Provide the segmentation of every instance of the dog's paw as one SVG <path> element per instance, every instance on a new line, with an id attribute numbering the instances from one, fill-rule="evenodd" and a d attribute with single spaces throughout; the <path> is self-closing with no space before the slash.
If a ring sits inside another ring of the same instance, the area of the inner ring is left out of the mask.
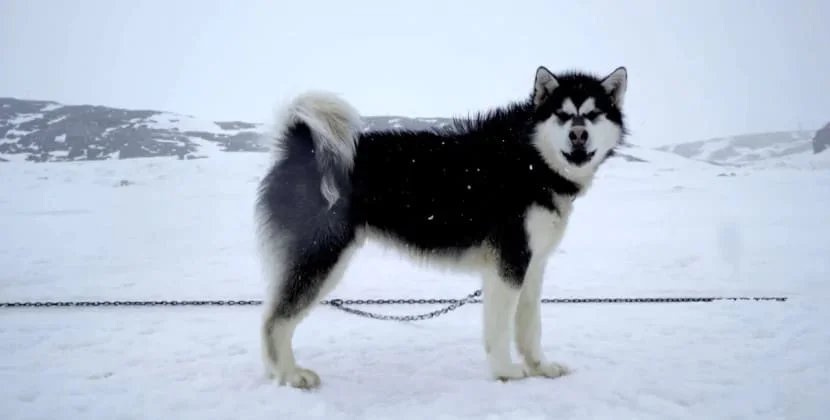
<path id="1" fill-rule="evenodd" d="M 313 389 L 319 387 L 321 382 L 319 376 L 312 370 L 299 367 L 293 367 L 295 368 L 279 372 L 274 375 L 281 386 L 287 385 L 299 389 Z"/>
<path id="2" fill-rule="evenodd" d="M 515 363 L 511 363 L 495 367 L 490 371 L 493 378 L 502 382 L 512 381 L 522 379 L 527 377 L 528 373 L 522 364 Z"/>
<path id="3" fill-rule="evenodd" d="M 567 375 L 572 371 L 566 366 L 558 363 L 550 362 L 537 362 L 528 364 L 527 369 L 530 376 L 552 378 L 556 378 Z"/>

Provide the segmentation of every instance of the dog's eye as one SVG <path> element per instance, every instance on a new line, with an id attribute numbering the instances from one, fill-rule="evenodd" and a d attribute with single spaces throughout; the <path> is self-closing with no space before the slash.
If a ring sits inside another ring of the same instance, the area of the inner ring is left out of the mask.
<path id="1" fill-rule="evenodd" d="M 596 110 L 593 110 L 588 113 L 585 114 L 584 117 L 592 121 L 596 119 L 597 117 L 601 115 L 601 112 Z"/>
<path id="2" fill-rule="evenodd" d="M 568 114 L 562 111 L 559 111 L 555 112 L 555 114 L 558 119 L 563 122 L 566 121 L 571 118 L 571 115 Z"/>

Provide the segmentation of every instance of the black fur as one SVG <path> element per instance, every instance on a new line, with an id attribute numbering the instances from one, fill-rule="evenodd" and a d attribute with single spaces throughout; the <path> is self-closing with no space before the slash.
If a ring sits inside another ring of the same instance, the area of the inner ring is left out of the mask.
<path id="1" fill-rule="evenodd" d="M 535 115 L 538 122 L 544 121 L 560 108 L 565 98 L 570 98 L 577 108 L 588 98 L 593 98 L 597 109 L 604 113 L 607 119 L 624 127 L 623 113 L 613 102 L 610 95 L 605 91 L 595 76 L 576 71 L 557 73 L 556 78 L 560 86 L 552 92 L 546 92 L 544 99 Z"/>
<path id="2" fill-rule="evenodd" d="M 607 93 L 598 81 L 597 76 L 578 71 L 570 71 L 557 74 L 556 79 L 560 86 L 552 92 L 543 92 L 542 101 L 535 114 L 537 122 L 544 121 L 554 114 L 556 110 L 560 109 L 565 98 L 570 98 L 578 109 L 587 98 L 593 98 L 597 111 L 589 120 L 594 121 L 602 114 L 607 119 L 617 124 L 622 130 L 623 139 L 629 134 L 624 119 L 623 111 L 611 100 L 612 96 Z M 616 150 L 612 149 L 603 157 L 603 161 L 613 156 Z M 568 119 L 564 116 L 556 116 L 563 123 Z M 586 156 L 575 160 L 585 160 Z M 577 154 L 585 151 L 581 150 Z"/>
<path id="3" fill-rule="evenodd" d="M 425 253 L 455 256 L 477 245 L 487 245 L 498 253 L 501 273 L 508 282 L 520 285 L 530 259 L 523 218 L 531 205 L 539 205 L 557 212 L 552 195 L 576 196 L 582 187 L 552 170 L 532 143 L 535 125 L 550 117 L 560 106 L 564 97 L 571 97 L 577 106 L 588 97 L 596 98 L 596 105 L 611 120 L 623 126 L 622 114 L 594 76 L 574 72 L 557 75 L 560 87 L 546 96 L 537 108 L 533 102 L 533 95 L 522 101 L 465 119 L 457 119 L 450 128 L 419 131 L 403 130 L 359 133 L 353 168 L 350 173 L 338 176 L 339 199 L 330 209 L 320 190 L 323 174 L 340 172 L 317 161 L 309 127 L 300 121 L 289 127 L 281 140 L 284 156 L 275 163 L 260 185 L 258 204 L 271 234 L 279 235 L 284 253 L 283 291 L 277 307 L 278 316 L 294 316 L 317 297 L 324 280 L 361 227 L 369 227 Z"/>
<path id="4" fill-rule="evenodd" d="M 598 140 L 594 149 L 587 151 L 585 132 L 574 128 L 603 114 L 625 134 L 623 116 L 616 102 L 622 102 L 627 74 L 622 67 L 611 74 L 613 85 L 593 76 L 575 72 L 554 75 L 541 67 L 537 72 L 534 91 L 526 99 L 465 119 L 457 119 L 446 129 L 359 132 L 359 115 L 351 106 L 329 94 L 309 93 L 297 98 L 288 109 L 287 125 L 275 140 L 280 154 L 258 187 L 257 212 L 263 251 L 275 254 L 262 256 L 276 266 L 267 268 L 277 289 L 272 290 L 261 331 L 267 365 L 280 382 L 299 387 L 315 387 L 320 383 L 317 374 L 295 364 L 291 342 L 295 327 L 320 296 L 334 287 L 359 235 L 376 233 L 420 255 L 468 264 L 485 275 L 483 287 L 485 349 L 493 377 L 514 379 L 528 375 L 558 377 L 567 370 L 556 364 L 542 364 L 538 350 L 538 309 L 534 303 L 539 297 L 541 273 L 527 274 L 532 260 L 546 258 L 561 238 L 571 210 L 568 200 L 577 198 L 590 183 L 597 162 L 588 160 L 597 149 L 610 156 L 619 130 L 592 130 Z M 509 316 L 516 315 L 516 342 L 525 364 L 517 371 L 509 355 Z M 594 98 L 596 111 L 575 117 L 559 111 L 566 96 L 578 107 L 588 98 Z M 569 178 L 556 171 L 554 167 L 568 168 Z M 528 213 L 535 206 L 551 211 Z M 535 286 L 520 289 L 526 278 Z M 611 95 L 605 90 L 617 88 L 620 95 Z"/>
<path id="5" fill-rule="evenodd" d="M 287 293 L 282 293 L 283 298 L 276 302 L 275 315 L 279 317 L 291 316 L 311 303 L 345 248 L 355 238 L 355 230 L 351 218 L 348 195 L 329 208 L 320 190 L 323 174 L 316 161 L 310 129 L 306 124 L 297 124 L 288 128 L 282 145 L 284 158 L 273 166 L 260 183 L 258 204 L 266 220 L 259 221 L 267 227 L 263 233 L 273 236 L 266 239 L 279 244 L 286 255 L 286 265 L 280 274 L 284 282 L 282 286 Z M 339 183 L 347 193 L 349 184 L 340 179 Z"/>
<path id="6" fill-rule="evenodd" d="M 461 251 L 484 241 L 496 244 L 502 242 L 502 226 L 514 219 L 520 220 L 530 204 L 540 204 L 553 209 L 552 192 L 575 196 L 580 187 L 551 170 L 530 142 L 533 125 L 533 111 L 525 104 L 516 104 L 511 107 L 455 124 L 454 130 L 414 132 L 408 131 L 368 133 L 361 136 L 352 177 L 352 224 L 372 226 L 423 251 L 447 253 Z"/>

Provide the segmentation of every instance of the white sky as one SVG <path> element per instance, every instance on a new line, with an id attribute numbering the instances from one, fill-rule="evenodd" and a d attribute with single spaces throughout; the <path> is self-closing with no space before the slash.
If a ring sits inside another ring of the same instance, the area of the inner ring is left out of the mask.
<path id="1" fill-rule="evenodd" d="M 630 70 L 626 109 L 634 143 L 651 146 L 750 132 L 817 127 L 830 120 L 830 3 L 826 0 L 677 0 L 472 1 L 266 0 L 1 0 L 0 7 L 0 96 L 174 111 L 211 119 L 268 122 L 277 103 L 306 88 L 323 88 L 341 93 L 367 115 L 452 116 L 525 96 L 531 87 L 535 68 L 542 63 L 552 69 L 581 68 L 604 74 L 623 64 Z"/>

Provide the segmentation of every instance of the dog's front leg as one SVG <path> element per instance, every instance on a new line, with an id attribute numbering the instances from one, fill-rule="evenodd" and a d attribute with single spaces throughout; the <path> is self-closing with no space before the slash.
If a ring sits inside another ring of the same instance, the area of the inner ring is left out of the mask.
<path id="1" fill-rule="evenodd" d="M 511 336 L 510 332 L 520 293 L 520 281 L 513 282 L 493 272 L 485 274 L 483 281 L 483 308 L 484 346 L 492 378 L 504 381 L 525 378 L 527 374 L 522 364 L 513 362 L 511 354 Z"/>
<path id="2" fill-rule="evenodd" d="M 515 319 L 515 338 L 517 347 L 525 366 L 528 376 L 542 376 L 552 378 L 566 375 L 570 371 L 566 366 L 558 363 L 547 362 L 541 348 L 541 298 L 542 282 L 546 259 L 542 258 L 534 258 L 529 267 L 522 286 Z"/>

